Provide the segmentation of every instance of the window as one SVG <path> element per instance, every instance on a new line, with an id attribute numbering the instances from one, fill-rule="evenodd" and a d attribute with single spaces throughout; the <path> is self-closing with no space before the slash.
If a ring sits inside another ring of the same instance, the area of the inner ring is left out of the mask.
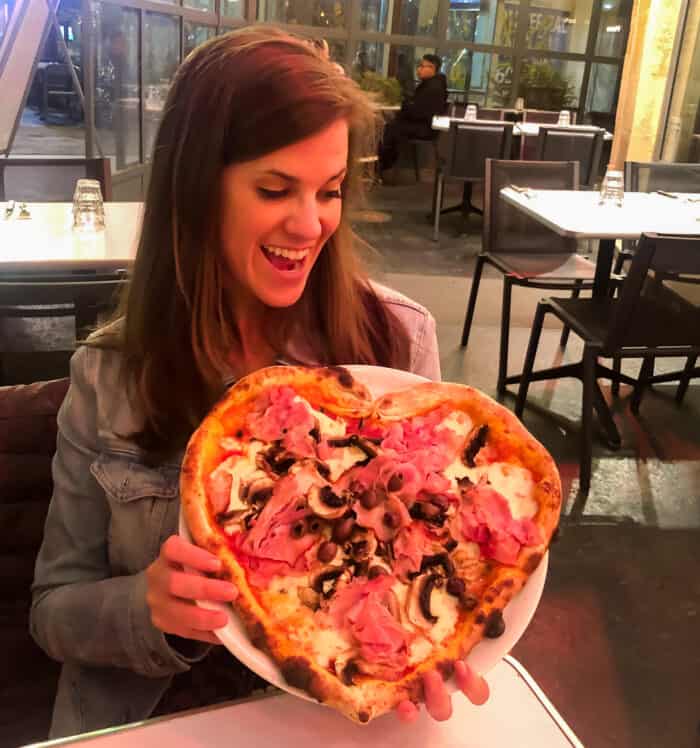
<path id="1" fill-rule="evenodd" d="M 383 0 L 361 0 L 360 13 L 360 28 L 365 31 L 369 31 L 409 35 L 430 35 L 436 33 L 437 23 L 438 0 L 396 0 L 388 3 Z"/>
<path id="2" fill-rule="evenodd" d="M 593 0 L 531 0 L 528 16 L 527 47 L 531 49 L 579 53 L 585 53 L 592 12 Z"/>
<path id="3" fill-rule="evenodd" d="M 596 113 L 607 114 L 614 113 L 618 81 L 620 74 L 620 65 L 595 63 L 591 68 L 590 77 L 585 107 L 585 111 L 592 114 Z"/>
<path id="4" fill-rule="evenodd" d="M 115 172 L 140 161 L 140 94 L 138 64 L 139 38 L 139 22 L 138 11 L 105 4 L 96 15 L 97 25 L 96 34 L 95 117 L 98 138 L 106 156 L 112 157 L 112 168 Z"/>
<path id="5" fill-rule="evenodd" d="M 517 95 L 524 98 L 526 108 L 555 111 L 578 108 L 582 82 L 586 62 L 548 58 L 526 58 L 522 62 Z"/>
<path id="6" fill-rule="evenodd" d="M 180 53 L 179 18 L 150 12 L 145 12 L 144 17 L 144 51 L 143 64 L 144 100 L 143 104 L 144 112 L 144 155 L 146 160 L 150 160 L 153 147 L 172 79 L 179 62 Z"/>
<path id="7" fill-rule="evenodd" d="M 502 46 L 513 46 L 516 42 L 519 7 L 518 2 L 505 2 L 501 0 L 494 0 L 490 3 L 485 3 L 481 0 L 451 0 L 449 9 L 448 18 L 447 38 L 469 42 L 488 44 L 496 44 Z"/>
<path id="8" fill-rule="evenodd" d="M 443 70 L 447 78 L 448 92 L 465 94 L 469 103 L 475 103 L 484 106 L 508 106 L 511 99 L 513 68 L 512 58 L 490 53 L 476 52 L 466 49 L 453 50 L 443 58 Z"/>
<path id="9" fill-rule="evenodd" d="M 201 10 L 213 12 L 215 9 L 215 5 L 214 0 L 183 0 L 183 6 Z"/>
<path id="10" fill-rule="evenodd" d="M 391 45 L 389 49 L 387 72 L 388 76 L 398 79 L 400 87 L 402 100 L 411 96 L 414 92 L 417 81 L 416 66 L 425 53 L 435 53 L 434 48 L 422 47 L 416 47 L 408 45 Z"/>
<path id="11" fill-rule="evenodd" d="M 311 2 L 307 0 L 259 0 L 258 9 L 258 20 L 318 27 L 341 27 L 345 26 L 346 8 L 346 0 L 315 0 Z"/>
<path id="12" fill-rule="evenodd" d="M 213 27 L 185 22 L 184 27 L 184 56 L 187 56 L 193 49 L 209 39 L 215 36 L 216 29 Z"/>
<path id="13" fill-rule="evenodd" d="M 244 14 L 244 0 L 222 0 L 221 5 L 221 12 L 224 16 L 238 18 L 243 18 Z"/>
<path id="14" fill-rule="evenodd" d="M 595 54 L 601 56 L 623 56 L 625 51 L 625 44 L 627 39 L 632 0 L 602 0 L 600 21 L 596 43 Z"/>

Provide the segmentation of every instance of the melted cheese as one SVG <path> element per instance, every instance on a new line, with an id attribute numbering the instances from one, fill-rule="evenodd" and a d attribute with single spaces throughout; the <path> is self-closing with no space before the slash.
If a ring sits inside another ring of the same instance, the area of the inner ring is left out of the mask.
<path id="1" fill-rule="evenodd" d="M 249 509 L 248 505 L 240 497 L 242 485 L 255 479 L 267 477 L 265 472 L 256 467 L 256 456 L 265 446 L 263 442 L 254 440 L 248 444 L 227 439 L 227 448 L 240 451 L 245 454 L 236 456 L 233 460 L 222 463 L 217 469 L 230 474 L 232 479 L 231 483 L 229 503 L 226 511 L 243 511 Z"/>
<path id="2" fill-rule="evenodd" d="M 330 481 L 334 483 L 349 469 L 359 462 L 365 460 L 367 456 L 364 451 L 359 448 L 354 446 L 337 448 L 336 452 L 339 456 L 325 459 L 325 464 L 328 468 L 330 472 Z"/>
<path id="3" fill-rule="evenodd" d="M 453 411 L 450 415 L 441 422 L 437 427 L 439 429 L 448 429 L 459 435 L 466 437 L 473 428 L 473 423 L 470 417 L 465 413 L 461 411 Z"/>
<path id="4" fill-rule="evenodd" d="M 513 519 L 532 518 L 537 514 L 538 506 L 534 498 L 535 483 L 529 470 L 523 467 L 506 463 L 494 463 L 490 465 L 471 468 L 467 467 L 460 459 L 455 459 L 444 471 L 444 475 L 453 482 L 452 489 L 458 494 L 457 478 L 468 477 L 474 484 L 485 478 L 492 488 L 504 497 L 508 503 Z"/>
<path id="5" fill-rule="evenodd" d="M 275 618 L 284 619 L 298 614 L 300 607 L 300 602 L 297 589 L 311 586 L 308 575 L 293 576 L 289 576 L 276 576 L 271 579 L 267 591 L 269 595 L 274 595 L 274 612 Z"/>
<path id="6" fill-rule="evenodd" d="M 306 399 L 297 395 L 293 398 L 293 402 L 301 402 L 316 420 L 318 424 L 319 432 L 322 437 L 334 438 L 342 437 L 346 435 L 346 423 L 342 420 L 336 420 L 327 416 L 323 413 L 313 408 Z"/>
<path id="7" fill-rule="evenodd" d="M 430 609 L 433 615 L 437 617 L 438 621 L 426 632 L 434 644 L 438 644 L 454 631 L 458 616 L 458 600 L 453 596 L 448 594 L 443 587 L 433 589 L 430 601 Z"/>

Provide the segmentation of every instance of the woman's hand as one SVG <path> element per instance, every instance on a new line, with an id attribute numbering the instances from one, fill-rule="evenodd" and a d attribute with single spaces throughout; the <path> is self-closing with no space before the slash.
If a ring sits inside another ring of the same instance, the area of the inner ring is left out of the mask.
<path id="1" fill-rule="evenodd" d="M 231 583 L 184 571 L 185 566 L 197 572 L 212 573 L 220 570 L 221 562 L 212 554 L 187 542 L 179 536 L 173 535 L 162 544 L 158 558 L 146 569 L 147 590 L 146 601 L 151 611 L 151 620 L 154 626 L 165 633 L 215 644 L 221 643 L 212 631 L 225 625 L 229 619 L 223 611 L 206 610 L 194 604 L 194 600 L 230 602 L 237 597 L 238 591 Z"/>
<path id="2" fill-rule="evenodd" d="M 425 673 L 423 677 L 424 699 L 426 708 L 431 717 L 436 720 L 443 721 L 449 719 L 452 714 L 452 705 L 450 696 L 439 671 L 435 670 Z M 489 690 L 488 685 L 484 679 L 478 675 L 462 660 L 455 663 L 454 676 L 458 687 L 474 705 L 483 705 L 489 697 Z M 411 701 L 405 700 L 398 705 L 396 709 L 397 716 L 404 722 L 414 722 L 420 714 L 419 706 Z"/>

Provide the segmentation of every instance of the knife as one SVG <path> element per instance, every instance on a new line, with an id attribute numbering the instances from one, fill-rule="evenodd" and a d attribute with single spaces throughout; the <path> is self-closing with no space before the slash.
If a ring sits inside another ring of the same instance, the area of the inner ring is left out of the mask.
<path id="1" fill-rule="evenodd" d="M 678 197 L 679 196 L 673 193 L 662 190 L 656 190 L 655 193 L 670 198 L 677 199 Z"/>

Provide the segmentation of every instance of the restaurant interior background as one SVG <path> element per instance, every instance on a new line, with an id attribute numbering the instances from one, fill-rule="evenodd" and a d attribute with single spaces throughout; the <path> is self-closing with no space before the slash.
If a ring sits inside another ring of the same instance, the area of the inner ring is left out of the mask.
<path id="1" fill-rule="evenodd" d="M 11 155 L 106 155 L 111 157 L 115 200 L 139 199 L 142 195 L 153 142 L 171 80 L 180 61 L 197 45 L 212 36 L 254 21 L 274 22 L 304 35 L 327 38 L 332 56 L 365 86 L 379 91 L 387 103 L 396 103 L 415 88 L 415 62 L 428 51 L 442 55 L 451 98 L 487 106 L 513 106 L 520 96 L 528 108 L 576 110 L 577 120 L 614 130 L 633 0 L 195 0 L 59 0 L 57 12 L 60 32 L 85 92 L 85 110 L 80 106 L 56 31 L 51 28 L 42 47 L 33 80 L 17 124 Z M 698 160 L 700 73 L 696 0 L 640 1 L 636 12 L 654 16 L 634 48 L 639 62 L 646 55 L 654 92 L 628 87 L 639 115 L 634 129 L 639 138 L 641 120 L 639 92 L 654 100 L 644 122 L 648 154 L 670 160 Z M 0 39 L 9 19 L 19 0 L 1 0 L 0 5 Z"/>

